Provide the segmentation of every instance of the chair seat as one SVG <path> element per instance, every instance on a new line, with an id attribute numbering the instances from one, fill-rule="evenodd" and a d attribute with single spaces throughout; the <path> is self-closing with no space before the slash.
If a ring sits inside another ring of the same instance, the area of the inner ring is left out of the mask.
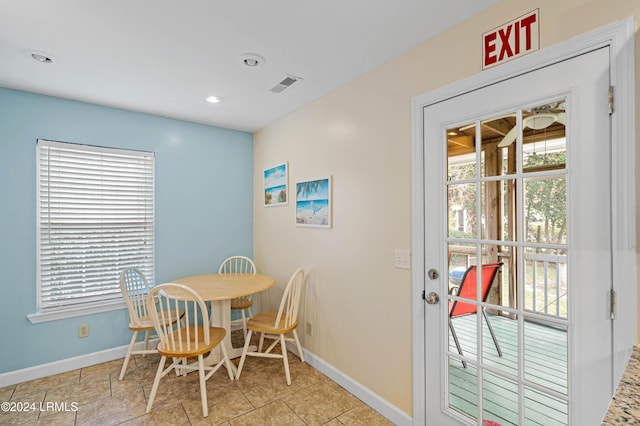
<path id="1" fill-rule="evenodd" d="M 204 344 L 204 327 L 189 327 L 187 331 L 185 328 L 172 332 L 172 336 L 168 336 L 169 339 L 178 342 L 182 341 L 182 344 L 176 345 L 182 350 L 172 350 L 164 347 L 161 341 L 157 348 L 159 354 L 169 357 L 188 357 L 197 356 L 209 352 L 214 348 L 224 339 L 226 332 L 225 328 L 214 327 L 210 327 L 210 341 L 208 345 Z M 195 347 L 196 335 L 197 331 L 198 348 Z"/>
<path id="2" fill-rule="evenodd" d="M 271 333 L 284 334 L 295 330 L 298 324 L 298 320 L 295 321 L 287 327 L 286 325 L 286 317 L 283 315 L 278 325 L 274 327 L 278 312 L 262 312 L 249 319 L 247 323 L 247 328 L 256 332 L 265 333 Z"/>
<path id="3" fill-rule="evenodd" d="M 149 316 L 147 315 L 138 317 L 138 324 L 129 323 L 129 329 L 133 331 L 137 331 L 152 330 L 154 327 L 152 322 Z M 180 311 L 177 315 L 175 311 L 172 311 L 167 317 L 172 319 L 167 319 L 166 324 L 162 325 L 168 325 L 176 321 L 176 318 L 180 318 L 184 315 L 184 311 Z"/>
<path id="4" fill-rule="evenodd" d="M 131 323 L 128 325 L 129 329 L 133 331 L 137 331 L 152 330 L 154 327 L 149 318 L 147 317 L 143 317 L 145 318 L 140 318 L 139 324 L 135 324 Z"/>
<path id="5" fill-rule="evenodd" d="M 249 298 L 237 298 L 231 300 L 231 309 L 246 309 L 250 308 L 253 304 L 253 301 Z"/>

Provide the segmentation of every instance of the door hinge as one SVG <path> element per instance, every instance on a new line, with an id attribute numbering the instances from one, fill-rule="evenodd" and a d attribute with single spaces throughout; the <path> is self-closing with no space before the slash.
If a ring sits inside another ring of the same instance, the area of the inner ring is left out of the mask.
<path id="1" fill-rule="evenodd" d="M 610 291 L 610 296 L 609 298 L 610 302 L 610 319 L 613 320 L 615 319 L 616 309 L 616 293 L 613 289 L 611 290 Z"/>
<path id="2" fill-rule="evenodd" d="M 609 114 L 613 114 L 614 110 L 614 88 L 613 86 L 609 86 L 608 94 Z"/>

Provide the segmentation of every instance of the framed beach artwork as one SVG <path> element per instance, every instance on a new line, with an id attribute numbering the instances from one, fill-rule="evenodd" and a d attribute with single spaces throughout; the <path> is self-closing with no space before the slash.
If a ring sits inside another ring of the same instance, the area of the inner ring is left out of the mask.
<path id="1" fill-rule="evenodd" d="M 296 184 L 296 225 L 299 226 L 329 228 L 332 226 L 332 177 L 320 178 L 322 179 L 298 182 Z"/>
<path id="2" fill-rule="evenodd" d="M 284 205 L 288 203 L 288 165 L 287 162 L 265 170 L 263 175 L 264 185 L 264 206 L 271 206 Z"/>

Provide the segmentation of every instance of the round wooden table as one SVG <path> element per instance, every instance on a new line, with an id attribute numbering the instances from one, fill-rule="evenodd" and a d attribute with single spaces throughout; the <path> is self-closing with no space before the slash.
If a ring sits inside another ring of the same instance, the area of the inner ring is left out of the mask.
<path id="1" fill-rule="evenodd" d="M 231 341 L 231 299 L 261 292 L 274 286 L 275 278 L 261 274 L 204 274 L 176 279 L 171 282 L 187 286 L 194 290 L 201 296 L 203 300 L 211 302 L 211 310 L 210 321 L 212 326 L 223 327 L 227 332 L 223 342 L 227 350 L 230 359 L 240 357 L 242 353 L 242 347 L 234 348 Z M 218 347 L 205 359 L 205 363 L 210 364 L 217 362 L 220 358 L 220 351 Z"/>

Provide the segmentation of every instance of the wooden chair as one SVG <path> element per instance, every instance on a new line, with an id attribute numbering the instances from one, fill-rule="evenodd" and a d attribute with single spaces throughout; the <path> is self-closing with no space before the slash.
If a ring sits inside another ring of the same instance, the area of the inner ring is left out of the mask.
<path id="1" fill-rule="evenodd" d="M 449 302 L 449 317 L 448 321 L 450 330 L 459 354 L 463 354 L 458 338 L 453 325 L 452 319 L 464 315 L 477 314 L 478 309 L 478 305 L 474 303 L 467 303 L 457 300 L 453 300 Z M 460 297 L 473 300 L 477 300 L 477 269 L 476 265 L 472 265 L 466 271 L 457 290 L 451 293 Z M 500 262 L 481 265 L 481 298 L 482 302 L 486 302 L 489 291 L 498 271 L 504 263 Z M 491 324 L 487 315 L 484 306 L 481 310 L 497 350 L 499 357 L 503 355 Z M 462 361 L 463 367 L 466 368 L 466 362 Z"/>
<path id="2" fill-rule="evenodd" d="M 295 341 L 301 361 L 304 362 L 304 355 L 296 331 L 298 323 L 298 312 L 304 277 L 304 270 L 300 267 L 292 275 L 284 291 L 278 311 L 258 313 L 247 322 L 248 333 L 235 379 L 239 379 L 246 357 L 250 356 L 274 358 L 283 358 L 287 384 L 291 384 L 286 341 Z M 251 337 L 253 332 L 261 333 L 258 349 L 256 352 L 248 352 Z M 265 338 L 275 340 L 263 353 L 262 349 Z M 282 354 L 270 353 L 279 341 L 281 345 Z M 294 337 L 285 337 L 289 332 Z"/>
<path id="3" fill-rule="evenodd" d="M 256 268 L 254 263 L 250 258 L 243 256 L 233 256 L 226 259 L 219 267 L 218 273 L 237 273 L 256 274 Z M 247 319 L 252 317 L 253 295 L 248 295 L 242 297 L 231 299 L 231 310 L 240 310 L 242 319 L 244 338 L 247 339 Z"/>
<path id="4" fill-rule="evenodd" d="M 198 371 L 202 406 L 204 418 L 208 416 L 208 409 L 206 389 L 206 382 L 224 363 L 230 377 L 233 381 L 232 369 L 223 340 L 226 334 L 226 329 L 210 326 L 207 308 L 202 298 L 193 290 L 181 284 L 170 283 L 157 286 L 149 294 L 147 301 L 147 309 L 152 322 L 160 340 L 157 350 L 161 357 L 152 387 L 147 406 L 146 413 L 151 411 L 160 380 L 172 370 L 184 375 L 189 371 Z M 204 356 L 219 345 L 221 349 L 222 356 L 219 362 L 212 366 L 204 366 Z M 187 365 L 187 359 L 197 357 L 197 363 Z M 185 313 L 179 322 L 176 313 L 183 309 Z M 165 368 L 167 356 L 173 358 L 172 364 Z M 175 327 L 168 325 L 175 323 Z"/>
<path id="5" fill-rule="evenodd" d="M 150 290 L 147 279 L 139 269 L 135 268 L 127 268 L 120 274 L 120 287 L 128 309 L 130 319 L 129 328 L 133 333 L 124 361 L 120 374 L 119 380 L 123 380 L 131 355 L 139 354 L 144 355 L 157 353 L 157 349 L 148 349 L 148 342 L 154 327 L 148 315 L 146 304 L 146 300 Z M 145 332 L 144 346 L 142 350 L 134 350 L 138 334 L 141 330 Z"/>

